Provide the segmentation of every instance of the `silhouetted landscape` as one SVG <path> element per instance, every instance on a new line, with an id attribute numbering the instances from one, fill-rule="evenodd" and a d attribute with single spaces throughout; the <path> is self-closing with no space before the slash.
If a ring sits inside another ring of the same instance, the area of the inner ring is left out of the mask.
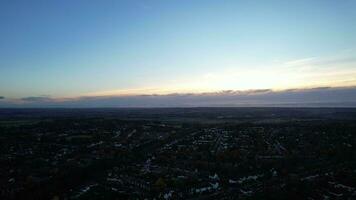
<path id="1" fill-rule="evenodd" d="M 182 108 L 108 109 L 0 109 L 0 190 L 0 199 L 356 199 L 356 109 L 350 108 Z"/>

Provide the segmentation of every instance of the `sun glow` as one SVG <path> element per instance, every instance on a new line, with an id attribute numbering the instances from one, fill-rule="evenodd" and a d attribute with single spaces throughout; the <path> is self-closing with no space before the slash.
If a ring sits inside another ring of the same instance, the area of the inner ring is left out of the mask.
<path id="1" fill-rule="evenodd" d="M 125 89 L 115 89 L 83 94 L 81 96 L 121 96 L 144 95 L 150 95 L 154 94 L 161 95 L 176 93 L 196 93 L 217 92 L 225 90 L 237 90 L 242 91 L 246 90 L 269 89 L 276 91 L 291 89 L 300 89 L 320 87 L 347 87 L 356 85 L 356 59 L 353 52 L 342 53 L 338 55 L 326 57 L 316 57 L 302 58 L 294 60 L 281 61 L 265 66 L 253 66 L 238 64 L 231 64 L 227 66 L 220 67 L 218 71 L 208 71 L 204 73 L 187 75 L 183 77 L 178 77 L 171 81 L 165 81 L 157 79 L 156 83 L 150 85 L 146 83 L 140 87 Z"/>

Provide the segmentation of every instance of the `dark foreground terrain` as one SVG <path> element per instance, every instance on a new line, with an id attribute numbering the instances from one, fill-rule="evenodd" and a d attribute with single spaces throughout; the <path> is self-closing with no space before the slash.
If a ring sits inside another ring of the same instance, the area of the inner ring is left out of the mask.
<path id="1" fill-rule="evenodd" d="M 335 199 L 356 199 L 356 109 L 339 108 L 335 109 L 325 108 L 169 108 L 165 109 L 0 109 L 0 199 L 175 199 Z"/>

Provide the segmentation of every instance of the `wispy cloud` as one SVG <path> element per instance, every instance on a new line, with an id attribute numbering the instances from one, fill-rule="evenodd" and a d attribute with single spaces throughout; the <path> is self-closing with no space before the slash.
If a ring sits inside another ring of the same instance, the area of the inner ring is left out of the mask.
<path id="1" fill-rule="evenodd" d="M 285 64 L 285 65 L 290 66 L 295 66 L 306 65 L 311 63 L 316 60 L 316 57 L 313 57 L 309 58 L 304 58 L 295 60 L 287 61 Z"/>
<path id="2" fill-rule="evenodd" d="M 355 66 L 356 62 L 356 51 L 345 51 L 347 52 L 342 52 L 338 54 L 334 55 L 319 57 L 311 57 L 298 59 L 285 62 L 285 65 L 298 67 L 299 66 L 319 66 L 319 67 L 323 66 L 325 67 L 333 65 L 334 66 L 346 65 L 350 65 Z"/>

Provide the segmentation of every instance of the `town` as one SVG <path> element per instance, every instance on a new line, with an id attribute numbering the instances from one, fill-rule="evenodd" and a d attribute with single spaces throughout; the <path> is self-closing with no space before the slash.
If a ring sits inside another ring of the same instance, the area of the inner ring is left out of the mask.
<path id="1" fill-rule="evenodd" d="M 151 111 L 117 111 L 113 113 L 106 111 L 72 111 L 43 111 L 30 117 L 20 111 L 2 110 L 0 114 L 0 199 L 165 199 L 316 199 L 356 199 L 356 135 L 355 110 L 351 111 L 324 110 L 316 115 L 333 112 L 332 118 L 315 117 L 314 110 L 306 109 L 305 113 L 291 118 L 288 113 L 298 113 L 290 109 L 259 111 L 250 111 L 261 117 L 246 115 L 247 110 L 229 109 L 218 110 L 200 109 L 201 116 L 196 116 L 197 111 L 185 110 L 163 111 L 163 116 Z M 242 117 L 231 116 L 231 111 Z"/>

